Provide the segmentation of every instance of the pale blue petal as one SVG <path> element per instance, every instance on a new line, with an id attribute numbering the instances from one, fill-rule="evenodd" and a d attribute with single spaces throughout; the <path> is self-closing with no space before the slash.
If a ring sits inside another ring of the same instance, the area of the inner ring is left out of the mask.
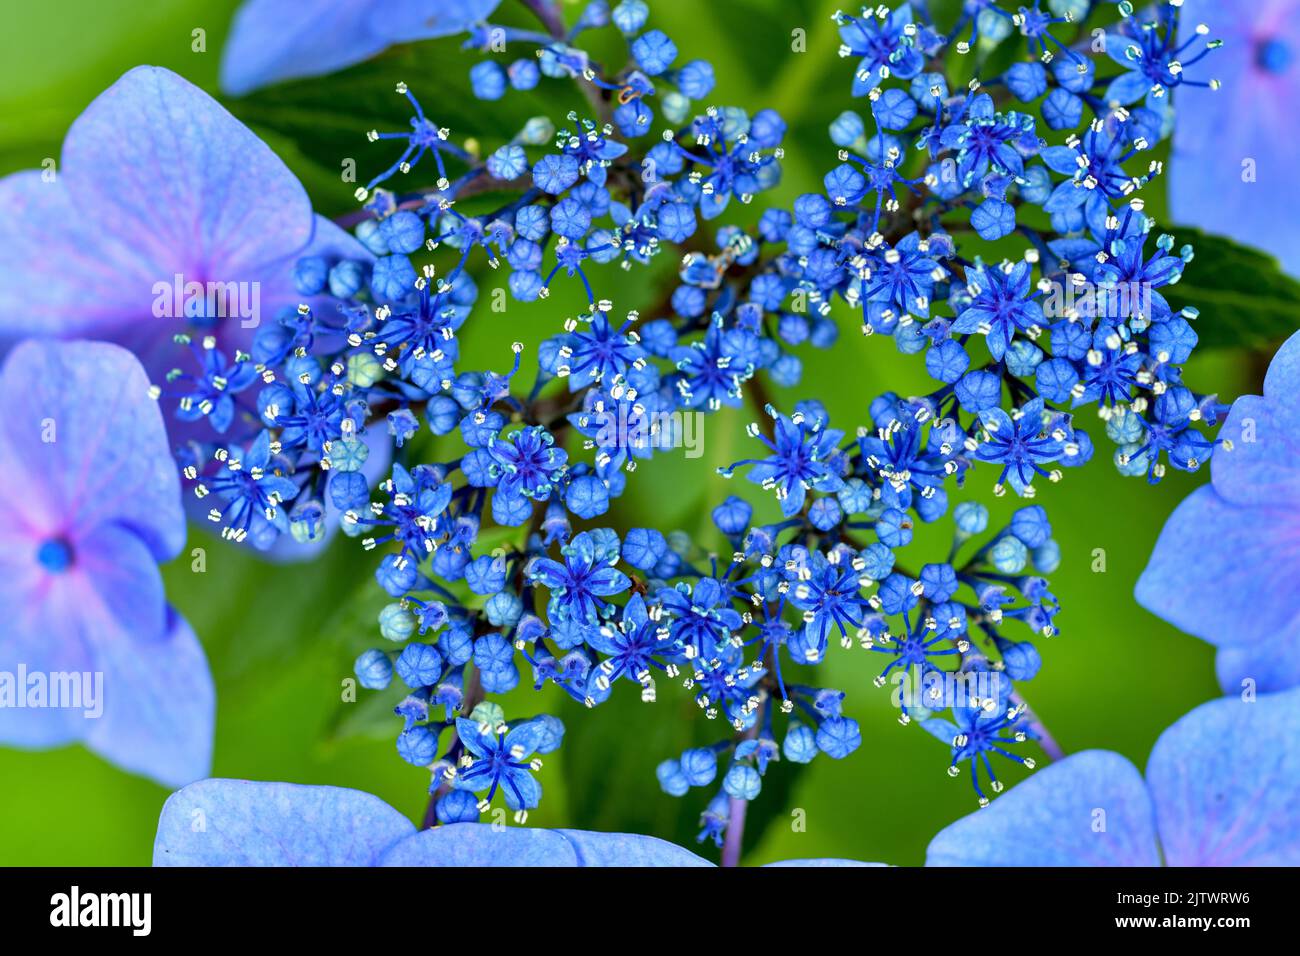
<path id="1" fill-rule="evenodd" d="M 385 36 L 392 42 L 404 42 L 448 36 L 467 31 L 470 27 L 487 19 L 500 4 L 500 0 L 384 0 L 371 4 L 370 27 L 372 32 Z"/>
<path id="2" fill-rule="evenodd" d="M 570 867 L 578 865 L 573 844 L 555 831 L 475 823 L 457 823 L 422 831 L 398 844 L 381 859 L 381 866 Z"/>
<path id="3" fill-rule="evenodd" d="M 1264 396 L 1244 396 L 1235 402 L 1220 432 L 1220 437 L 1231 441 L 1233 447 L 1216 449 L 1211 462 L 1214 487 L 1227 501 L 1242 505 L 1272 505 L 1300 499 L 1300 332 L 1285 342 L 1271 362 L 1265 379 Z"/>
<path id="4" fill-rule="evenodd" d="M 1227 695 L 1239 694 L 1244 688 L 1246 680 L 1259 692 L 1274 692 L 1300 686 L 1300 629 L 1284 635 L 1279 635 L 1252 645 L 1219 648 L 1216 657 L 1216 671 L 1220 686 Z"/>
<path id="5" fill-rule="evenodd" d="M 86 746 L 123 768 L 149 777 L 173 788 L 204 778 L 211 770 L 215 715 L 215 692 L 204 652 L 189 624 L 177 613 L 169 610 L 169 627 L 165 639 L 144 644 L 123 635 L 121 639 L 97 642 L 96 664 L 103 674 L 103 715 L 87 722 Z"/>
<path id="6" fill-rule="evenodd" d="M 368 22 L 377 3 L 352 0 L 246 0 L 236 14 L 221 57 L 220 88 L 229 95 L 241 96 L 261 87 L 286 80 L 327 74 L 365 60 L 384 49 L 390 43 L 385 37 L 370 30 Z"/>
<path id="7" fill-rule="evenodd" d="M 1165 525 L 1150 560 L 1135 588 L 1135 597 L 1142 606 L 1185 631 L 1216 645 L 1247 646 L 1300 630 L 1300 606 L 1294 599 L 1294 583 L 1300 570 L 1300 516 L 1295 509 L 1241 508 L 1225 502 L 1212 487 L 1201 487 L 1181 503 Z"/>
<path id="8" fill-rule="evenodd" d="M 1150 866 L 1159 864 L 1154 814 L 1150 795 L 1136 768 L 1127 759 L 1113 752 L 1093 750 L 1072 755 L 1041 770 L 992 801 L 990 805 L 946 827 L 929 843 L 926 866 Z"/>
<path id="9" fill-rule="evenodd" d="M 224 92 L 240 96 L 271 83 L 332 73 L 372 57 L 394 43 L 445 36 L 461 32 L 487 17 L 501 0 L 246 0 L 236 15 L 222 58 L 221 85 Z"/>
<path id="10" fill-rule="evenodd" d="M 1289 420 L 1278 405 L 1256 396 L 1244 396 L 1236 401 L 1218 436 L 1232 441 L 1231 449 L 1220 447 L 1215 449 L 1211 462 L 1214 489 L 1227 501 L 1242 506 L 1271 506 L 1300 499 L 1300 415 Z"/>
<path id="11" fill-rule="evenodd" d="M 656 867 L 711 866 L 709 862 L 682 848 L 657 838 L 639 835 L 568 830 L 551 830 L 461 822 L 424 831 L 400 844 L 384 857 L 383 866 L 466 866 L 543 867 L 601 866 Z"/>
<path id="12" fill-rule="evenodd" d="M 1250 703 L 1233 696 L 1203 704 L 1176 722 L 1156 741 L 1147 768 L 1147 778 L 1155 804 L 1166 862 L 1174 866 L 1300 866 L 1300 692 L 1299 688 L 1282 693 L 1261 695 Z"/>
<path id="13" fill-rule="evenodd" d="M 323 786 L 213 779 L 193 784 L 172 795 L 163 807 L 154 848 L 154 866 L 373 866 L 388 849 L 416 831 L 409 820 L 375 796 L 354 790 Z"/>

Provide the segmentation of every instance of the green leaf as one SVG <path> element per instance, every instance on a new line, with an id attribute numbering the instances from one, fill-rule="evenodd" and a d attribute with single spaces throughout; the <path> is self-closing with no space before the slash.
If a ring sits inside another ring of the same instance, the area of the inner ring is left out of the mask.
<path id="1" fill-rule="evenodd" d="M 357 701 L 352 706 L 338 708 L 327 725 L 325 743 L 330 744 L 353 738 L 392 742 L 402 729 L 402 721 L 395 713 L 395 709 L 409 692 L 400 680 L 395 679 L 390 687 L 382 691 L 359 690 Z"/>
<path id="2" fill-rule="evenodd" d="M 633 682 L 619 680 L 610 699 L 591 710 L 567 697 L 556 712 L 567 726 L 563 750 L 564 774 L 569 796 L 569 818 L 581 821 L 584 828 L 602 831 L 650 834 L 695 850 L 707 858 L 716 859 L 718 854 L 712 844 L 696 845 L 700 815 L 719 788 L 730 762 L 730 753 L 720 755 L 717 779 L 707 787 L 694 788 L 681 798 L 668 795 L 658 787 L 654 769 L 664 760 L 676 759 L 688 748 L 706 746 L 733 735 L 731 727 L 723 720 L 707 720 L 689 693 L 661 676 L 657 681 L 657 702 L 643 703 Z M 769 764 L 759 797 L 748 807 L 743 848 L 748 850 L 757 845 L 770 824 L 786 818 L 794 785 L 803 769 L 783 760 Z"/>
<path id="3" fill-rule="evenodd" d="M 1194 325 L 1202 347 L 1266 348 L 1295 331 L 1298 327 L 1296 305 L 1300 300 L 1300 282 L 1283 272 L 1277 260 L 1266 252 L 1190 227 L 1175 227 L 1169 230 L 1176 238 L 1175 249 L 1190 242 L 1196 252 L 1194 258 L 1187 266 L 1179 282 L 1160 291 L 1175 310 L 1190 306 L 1200 310 Z"/>
<path id="4" fill-rule="evenodd" d="M 661 677 L 655 704 L 642 703 L 635 684 L 621 680 L 615 684 L 611 698 L 592 710 L 567 697 L 556 713 L 567 727 L 563 749 L 564 773 L 569 795 L 569 817 L 589 830 L 650 834 L 687 847 L 695 847 L 699 817 L 712 793 L 712 789 L 697 789 L 678 799 L 659 790 L 654 768 L 665 759 L 676 759 L 687 747 L 702 746 L 730 733 L 727 723 L 707 721 L 688 695 Z M 701 850 L 702 855 L 709 856 L 711 847 Z"/>

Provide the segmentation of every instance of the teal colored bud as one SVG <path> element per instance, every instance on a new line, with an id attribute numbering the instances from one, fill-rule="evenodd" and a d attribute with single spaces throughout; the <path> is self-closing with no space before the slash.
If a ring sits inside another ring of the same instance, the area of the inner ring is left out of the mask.
<path id="1" fill-rule="evenodd" d="M 1023 571 L 1028 561 L 1028 550 L 1021 540 L 1009 535 L 998 540 L 989 551 L 989 559 L 996 569 L 1005 574 L 1016 574 Z"/>
<path id="2" fill-rule="evenodd" d="M 980 534 L 988 528 L 989 516 L 988 510 L 984 505 L 977 502 L 961 502 L 954 509 L 953 515 L 956 526 L 964 535 L 971 535 Z"/>
<path id="3" fill-rule="evenodd" d="M 1072 17 L 1076 23 L 1080 23 L 1085 19 L 1090 7 L 1090 0 L 1048 0 L 1048 8 L 1055 17 Z"/>
<path id="4" fill-rule="evenodd" d="M 483 701 L 476 706 L 470 715 L 470 719 L 479 724 L 486 724 L 493 728 L 505 723 L 505 712 L 500 704 L 490 701 Z"/>
<path id="5" fill-rule="evenodd" d="M 678 124 L 685 122 L 692 110 L 690 99 L 677 92 L 669 92 L 660 99 L 660 108 L 665 118 L 671 123 Z"/>
<path id="6" fill-rule="evenodd" d="M 384 376 L 383 366 L 379 359 L 371 352 L 360 352 L 349 356 L 347 362 L 347 378 L 350 383 L 362 388 L 370 388 Z"/>
<path id="7" fill-rule="evenodd" d="M 531 118 L 526 122 L 519 135 L 518 140 L 526 145 L 544 145 L 550 142 L 556 130 L 551 120 L 542 116 Z"/>
<path id="8" fill-rule="evenodd" d="M 381 634 L 385 639 L 397 643 L 405 641 L 411 637 L 415 631 L 418 623 L 414 614 L 399 603 L 391 603 L 382 609 L 378 617 Z"/>
<path id="9" fill-rule="evenodd" d="M 991 48 L 995 46 L 1012 33 L 1010 18 L 1001 16 L 999 11 L 985 8 L 977 14 L 977 23 L 980 35 L 980 43 L 985 48 Z"/>
<path id="10" fill-rule="evenodd" d="M 324 521 L 324 505 L 315 499 L 309 499 L 296 504 L 289 516 L 289 526 L 290 534 L 297 543 L 303 544 L 323 537 L 325 528 Z"/>
<path id="11" fill-rule="evenodd" d="M 337 439 L 330 444 L 329 457 L 331 467 L 334 471 L 343 472 L 355 472 L 361 469 L 368 457 L 369 452 L 368 447 L 363 441 L 355 437 Z"/>
<path id="12" fill-rule="evenodd" d="M 1117 470 L 1126 477 L 1141 477 L 1147 474 L 1150 463 L 1147 453 L 1142 449 L 1146 447 L 1143 443 L 1134 442 L 1121 445 L 1114 453 L 1114 460 Z"/>

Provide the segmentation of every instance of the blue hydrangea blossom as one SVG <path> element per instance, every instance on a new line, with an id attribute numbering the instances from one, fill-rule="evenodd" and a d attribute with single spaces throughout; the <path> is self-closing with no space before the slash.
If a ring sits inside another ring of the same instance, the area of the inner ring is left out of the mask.
<path id="1" fill-rule="evenodd" d="M 0 649 L 0 742 L 41 749 L 78 741 L 121 767 L 176 787 L 200 778 L 210 771 L 214 717 L 214 690 L 203 650 L 189 625 L 166 601 L 158 564 L 179 554 L 186 539 L 179 480 L 167 443 L 163 422 L 140 364 L 122 348 L 103 343 L 25 341 L 10 352 L 0 373 L 0 583 L 7 618 Z"/>

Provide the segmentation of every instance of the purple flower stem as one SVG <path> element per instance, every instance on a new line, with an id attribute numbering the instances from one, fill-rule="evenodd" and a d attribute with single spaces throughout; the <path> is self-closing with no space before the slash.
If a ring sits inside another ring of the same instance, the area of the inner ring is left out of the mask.
<path id="1" fill-rule="evenodd" d="M 721 859 L 721 867 L 735 867 L 739 865 L 743 847 L 743 841 L 748 801 L 740 798 L 729 797 L 728 822 Z M 738 736 L 737 743 L 757 737 L 764 718 L 764 711 L 768 703 L 766 694 L 758 707 L 758 712 L 752 725 Z"/>
<path id="2" fill-rule="evenodd" d="M 555 4 L 548 0 L 521 0 L 521 3 L 533 13 L 551 35 L 556 38 L 563 38 L 565 31 L 563 20 Z"/>
<path id="3" fill-rule="evenodd" d="M 732 797 L 729 800 L 729 820 L 722 852 L 721 863 L 723 867 L 738 867 L 741 855 L 748 800 Z"/>

